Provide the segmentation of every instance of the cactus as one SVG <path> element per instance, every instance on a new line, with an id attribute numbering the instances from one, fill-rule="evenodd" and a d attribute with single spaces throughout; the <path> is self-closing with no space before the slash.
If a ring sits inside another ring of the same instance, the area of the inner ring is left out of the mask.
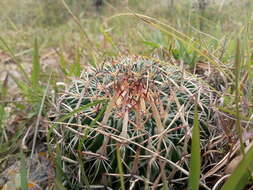
<path id="1" fill-rule="evenodd" d="M 209 126 L 214 122 L 211 107 L 214 92 L 190 74 L 173 65 L 148 58 L 135 56 L 104 63 L 98 68 L 86 68 L 79 79 L 75 79 L 68 90 L 58 100 L 59 119 L 79 109 L 79 112 L 74 114 L 69 118 L 65 120 L 65 124 L 60 124 L 54 130 L 52 143 L 61 142 L 62 155 L 72 161 L 64 161 L 65 172 L 69 174 L 71 183 L 81 186 L 104 185 L 115 189 L 119 189 L 121 175 L 117 164 L 121 162 L 123 169 L 125 186 L 139 188 L 144 185 L 150 186 L 161 183 L 165 179 L 186 176 L 167 161 L 177 163 L 182 168 L 188 168 L 188 159 L 181 160 L 182 156 L 189 153 L 189 146 L 191 138 L 191 128 L 193 124 L 194 107 L 197 102 L 201 136 L 201 147 L 205 146 L 212 131 Z M 117 150 L 121 159 L 117 159 Z M 84 181 L 82 176 L 87 176 Z M 172 181 L 169 186 L 173 187 Z"/>

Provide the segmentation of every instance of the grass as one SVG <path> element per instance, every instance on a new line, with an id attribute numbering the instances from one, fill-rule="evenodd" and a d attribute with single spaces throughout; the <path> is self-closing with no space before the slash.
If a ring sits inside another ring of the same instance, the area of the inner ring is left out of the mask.
<path id="1" fill-rule="evenodd" d="M 192 134 L 191 155 L 190 168 L 189 185 L 190 189 L 199 189 L 200 172 L 201 166 L 200 167 L 201 162 L 201 158 L 200 154 L 201 150 L 200 145 L 200 133 L 198 119 L 197 103 L 196 102 L 194 113 L 194 125 Z"/>
<path id="2" fill-rule="evenodd" d="M 25 158 L 25 156 L 23 152 L 22 151 L 20 155 L 21 159 L 20 173 L 21 181 L 21 189 L 24 190 L 28 190 L 28 181 L 27 177 L 28 179 L 27 172 L 27 168 Z"/>
<path id="3" fill-rule="evenodd" d="M 178 175 L 176 179 L 171 179 L 167 176 L 161 176 L 168 184 L 164 185 L 164 189 L 177 189 L 170 184 L 184 184 L 186 188 L 188 181 L 184 179 L 189 173 L 190 178 L 189 185 L 192 189 L 196 189 L 200 182 L 200 188 L 233 189 L 249 189 L 252 185 L 252 179 L 245 177 L 251 169 L 249 166 L 252 161 L 252 150 L 250 146 L 253 109 L 252 86 L 253 73 L 252 46 L 252 38 L 253 3 L 249 0 L 233 1 L 223 4 L 211 4 L 205 9 L 199 10 L 198 5 L 190 0 L 184 0 L 174 1 L 174 5 L 165 5 L 160 1 L 131 0 L 119 2 L 107 0 L 102 7 L 95 8 L 92 1 L 75 1 L 71 0 L 39 1 L 26 0 L 21 3 L 17 0 L 1 0 L 0 5 L 0 140 L 0 174 L 12 155 L 19 159 L 18 153 L 26 147 L 25 157 L 38 151 L 36 147 L 40 145 L 47 146 L 50 142 L 50 136 L 56 128 L 56 124 L 50 125 L 57 115 L 57 101 L 61 94 L 71 81 L 80 77 L 82 71 L 91 67 L 99 67 L 104 61 L 131 55 L 140 55 L 171 63 L 195 75 L 219 94 L 219 104 L 214 104 L 211 109 L 215 109 L 219 121 L 217 126 L 208 126 L 219 128 L 223 136 L 218 133 L 213 134 L 208 141 L 211 148 L 206 152 L 202 149 L 201 156 L 209 154 L 217 159 L 210 163 L 198 158 L 199 149 L 192 145 L 198 144 L 196 116 L 191 151 L 187 150 L 185 160 L 191 156 L 187 153 L 192 152 L 190 166 L 182 159 L 184 175 Z M 48 158 L 56 160 L 56 179 L 51 182 L 59 189 L 70 189 L 75 187 L 65 187 L 66 179 L 65 175 L 72 172 L 66 170 L 63 154 L 59 153 L 53 154 L 54 147 L 49 147 L 49 153 Z M 234 157 L 231 150 L 237 147 L 239 141 L 242 151 L 237 151 L 237 155 L 243 154 L 243 158 L 234 173 L 223 181 L 216 179 L 225 175 L 224 171 Z M 83 105 L 55 122 L 63 122 L 72 118 L 81 111 L 102 102 L 94 102 L 89 105 Z M 230 155 L 218 171 L 208 178 L 202 178 L 219 163 L 226 154 Z M 120 154 L 117 154 L 121 187 L 123 190 L 126 177 L 120 161 Z M 27 189 L 25 185 L 27 180 L 25 176 L 21 176 L 22 184 L 22 189 Z M 194 172 L 198 165 L 201 165 L 200 176 L 201 181 L 197 179 L 198 172 Z M 84 176 L 79 185 L 87 186 L 87 175 Z M 79 159 L 81 173 L 85 173 L 84 163 Z M 56 148 L 61 150 L 65 146 L 59 142 Z M 96 118 L 90 127 L 97 124 L 100 118 Z M 160 184 L 153 183 L 153 187 L 161 188 Z M 21 171 L 25 174 L 25 167 L 21 167 Z M 140 149 L 150 149 L 141 145 Z M 26 165 L 22 156 L 22 165 Z M 172 163 L 179 167 L 180 163 Z M 17 142 L 23 142 L 21 147 Z"/>

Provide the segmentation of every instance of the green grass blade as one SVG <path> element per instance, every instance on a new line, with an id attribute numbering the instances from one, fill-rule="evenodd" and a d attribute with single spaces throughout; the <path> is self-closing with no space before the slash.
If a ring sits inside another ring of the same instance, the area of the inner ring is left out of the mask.
<path id="1" fill-rule="evenodd" d="M 16 57 L 14 52 L 12 50 L 8 45 L 4 39 L 0 36 L 0 41 L 7 50 L 12 58 L 15 62 L 17 64 L 18 68 L 23 75 L 27 80 L 28 82 L 29 80 L 29 79 L 28 75 L 20 62 L 20 60 Z"/>
<path id="2" fill-rule="evenodd" d="M 81 59 L 80 55 L 79 48 L 76 48 L 76 52 L 75 57 L 73 64 L 71 64 L 70 71 L 71 76 L 73 76 L 80 77 L 82 68 L 81 67 L 80 59 Z"/>
<path id="3" fill-rule="evenodd" d="M 67 119 L 75 115 L 75 114 L 87 109 L 90 107 L 94 106 L 98 104 L 106 102 L 108 100 L 98 100 L 93 102 L 92 102 L 88 104 L 81 106 L 80 107 L 58 119 L 56 122 L 63 122 Z M 51 126 L 48 132 L 47 136 L 48 150 L 50 154 L 52 151 L 52 150 L 50 146 L 50 138 L 53 130 L 57 125 L 55 124 Z"/>
<path id="4" fill-rule="evenodd" d="M 68 69 L 67 64 L 68 66 L 67 61 L 65 58 L 63 50 L 59 51 L 56 50 L 56 52 L 59 57 L 59 67 L 61 71 L 62 71 L 64 75 L 68 75 Z"/>
<path id="5" fill-rule="evenodd" d="M 94 127 L 94 126 L 103 116 L 106 110 L 107 104 L 105 104 L 105 106 L 104 104 L 102 108 L 95 119 L 91 122 L 90 127 Z"/>
<path id="6" fill-rule="evenodd" d="M 124 179 L 124 175 L 123 177 L 124 173 L 122 164 L 122 160 L 120 154 L 120 147 L 118 144 L 116 149 L 117 159 L 117 163 L 119 171 L 120 178 L 121 190 L 125 190 Z"/>
<path id="7" fill-rule="evenodd" d="M 7 92 L 8 86 L 8 81 L 9 75 L 7 74 L 5 78 L 1 87 L 0 96 L 0 100 L 4 100 L 7 96 L 8 90 Z"/>
<path id="8" fill-rule="evenodd" d="M 88 64 L 95 68 L 97 67 L 97 59 L 95 55 L 95 54 L 92 53 L 88 63 L 90 63 Z"/>
<path id="9" fill-rule="evenodd" d="M 60 181 L 56 179 L 55 181 L 55 185 L 58 190 L 68 190 L 61 184 L 63 183 L 59 182 Z"/>
<path id="10" fill-rule="evenodd" d="M 66 190 L 66 189 L 62 184 L 62 182 L 64 179 L 68 181 L 69 182 L 70 182 L 67 175 L 66 174 L 63 170 L 63 167 L 61 157 L 62 153 L 61 155 L 60 145 L 57 145 L 56 150 L 55 167 L 56 167 L 55 172 L 56 170 L 55 184 L 57 188 L 57 189 L 62 190 Z"/>
<path id="11" fill-rule="evenodd" d="M 3 126 L 2 126 L 5 115 L 4 109 L 4 105 L 0 104 L 0 134 L 2 137 L 3 130 Z"/>
<path id="12" fill-rule="evenodd" d="M 62 168 L 61 153 L 60 147 L 59 146 L 61 145 L 57 145 L 56 150 L 55 167 L 56 165 L 56 179 L 60 182 L 61 182 L 63 174 Z"/>
<path id="13" fill-rule="evenodd" d="M 31 79 L 32 85 L 35 89 L 38 86 L 39 82 L 40 66 L 39 54 L 38 45 L 37 39 L 35 39 L 34 45 L 33 58 L 32 63 L 33 67 L 32 68 L 32 72 Z"/>
<path id="14" fill-rule="evenodd" d="M 20 171 L 21 187 L 22 190 L 28 190 L 28 182 L 27 169 L 25 156 L 23 152 L 21 150 L 20 156 L 21 160 Z"/>
<path id="15" fill-rule="evenodd" d="M 84 138 L 86 138 L 86 135 L 85 137 L 80 139 L 79 141 L 78 148 L 78 162 L 80 167 L 81 175 L 80 173 L 81 177 L 81 183 L 85 185 L 87 189 L 88 190 L 92 189 L 90 187 L 88 176 L 86 174 L 85 167 L 82 154 L 81 155 L 83 143 L 84 142 Z"/>
<path id="16" fill-rule="evenodd" d="M 101 26 L 100 29 L 101 32 L 104 36 L 105 40 L 111 44 L 114 49 L 118 52 L 120 52 L 120 50 L 114 42 L 112 38 L 109 34 L 109 33 L 104 30 L 103 26 Z"/>
<path id="17" fill-rule="evenodd" d="M 107 100 L 98 100 L 93 102 L 92 102 L 79 107 L 80 108 L 76 109 L 73 111 L 65 115 L 58 120 L 57 121 L 57 122 L 61 122 L 75 115 L 75 114 L 87 109 L 88 108 L 96 105 L 102 103 L 103 103 Z"/>
<path id="18" fill-rule="evenodd" d="M 8 90 L 8 74 L 7 74 L 4 80 L 0 90 L 1 90 L 0 93 L 0 101 L 5 101 L 6 96 L 7 98 Z M 0 103 L 0 135 L 1 137 L 4 133 L 4 128 L 3 123 L 5 115 L 5 105 L 6 107 L 5 103 Z"/>
<path id="19" fill-rule="evenodd" d="M 198 118 L 197 105 L 195 105 L 194 120 L 194 124 L 192 134 L 191 154 L 190 166 L 189 185 L 189 189 L 194 190 L 195 190 L 199 189 L 200 171 L 201 162 L 200 157 L 200 151 L 201 153 L 200 144 L 200 138 L 199 123 Z"/>
<path id="20" fill-rule="evenodd" d="M 159 44 L 154 42 L 148 41 L 143 41 L 145 40 L 141 41 L 141 43 L 142 43 L 149 46 L 153 48 L 159 48 L 162 46 Z"/>
<path id="21" fill-rule="evenodd" d="M 242 160 L 229 178 L 223 186 L 221 190 L 234 190 L 241 189 L 247 184 L 248 180 L 244 180 L 243 179 L 245 179 L 245 175 L 248 174 L 249 169 L 252 167 L 253 157 L 253 147 L 251 147 L 248 152 L 247 152 Z M 243 182 L 245 183 L 242 183 L 242 180 L 243 180 Z"/>
<path id="22" fill-rule="evenodd" d="M 239 136 L 240 144 L 240 149 L 242 154 L 244 154 L 244 146 L 242 136 L 241 122 L 240 109 L 239 105 L 240 103 L 240 89 L 239 85 L 240 81 L 240 64 L 241 60 L 240 53 L 241 55 L 240 48 L 240 42 L 238 39 L 237 44 L 235 59 L 235 95 L 236 113 L 236 125 L 237 135 Z"/>

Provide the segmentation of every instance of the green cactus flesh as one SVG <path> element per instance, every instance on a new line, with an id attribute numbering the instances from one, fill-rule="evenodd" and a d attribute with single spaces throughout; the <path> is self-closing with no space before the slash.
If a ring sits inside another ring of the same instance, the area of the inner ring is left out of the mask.
<path id="1" fill-rule="evenodd" d="M 172 65 L 141 57 L 130 57 L 117 61 L 105 63 L 99 68 L 89 68 L 83 72 L 81 78 L 74 81 L 71 87 L 59 98 L 59 118 L 84 105 L 88 105 L 99 100 L 104 100 L 81 111 L 65 121 L 69 126 L 60 125 L 56 130 L 59 135 L 53 135 L 64 144 L 62 154 L 70 159 L 77 161 L 78 164 L 68 163 L 71 181 L 85 185 L 80 173 L 84 172 L 87 177 L 89 184 L 105 185 L 118 189 L 120 182 L 120 175 L 117 163 L 117 148 L 119 149 L 124 173 L 125 184 L 131 185 L 133 180 L 139 179 L 139 183 L 151 184 L 155 182 L 161 183 L 163 178 L 172 174 L 173 166 L 167 163 L 165 159 L 177 162 L 186 154 L 190 152 L 189 146 L 195 105 L 197 102 L 200 127 L 202 148 L 206 143 L 210 134 L 210 125 L 213 121 L 212 111 L 209 111 L 213 96 L 213 92 L 191 75 Z M 181 167 L 188 169 L 187 160 L 181 163 Z M 176 171 L 174 176 L 185 176 L 180 171 Z M 82 161 L 84 168 L 80 171 L 80 160 Z M 158 176 L 162 172 L 164 176 Z"/>

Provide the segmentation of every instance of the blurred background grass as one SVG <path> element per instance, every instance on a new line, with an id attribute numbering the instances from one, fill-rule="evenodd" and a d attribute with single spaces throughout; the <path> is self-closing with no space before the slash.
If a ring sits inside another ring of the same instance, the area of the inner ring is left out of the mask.
<path id="1" fill-rule="evenodd" d="M 98 47 L 102 40 L 101 35 L 103 35 L 101 28 L 107 33 L 112 36 L 112 40 L 119 42 L 125 45 L 134 52 L 142 47 L 147 47 L 140 42 L 144 38 L 159 44 L 169 46 L 170 45 L 157 30 L 152 30 L 138 20 L 130 17 L 116 18 L 109 23 L 105 23 L 107 18 L 118 13 L 127 12 L 138 12 L 158 19 L 174 27 L 195 40 L 203 40 L 203 44 L 213 51 L 226 43 L 226 50 L 233 45 L 230 45 L 237 36 L 243 37 L 250 36 L 251 26 L 253 5 L 250 0 L 234 1 L 229 0 L 223 1 L 211 1 L 205 0 L 205 4 L 201 5 L 202 0 L 198 1 L 190 0 L 182 0 L 178 1 L 164 0 L 157 1 L 153 0 L 148 1 L 142 0 L 108 1 L 104 1 L 102 6 L 96 6 L 95 1 L 89 0 L 82 1 L 72 0 L 66 0 L 66 3 L 80 21 L 91 39 Z M 39 38 L 40 43 L 42 48 L 47 47 L 59 46 L 67 41 L 71 44 L 80 42 L 80 33 L 71 16 L 63 5 L 61 0 L 50 0 L 40 1 L 26 0 L 22 1 L 12 0 L 2 0 L 0 9 L 1 35 L 14 50 L 21 51 L 30 48 L 35 37 Z"/>

